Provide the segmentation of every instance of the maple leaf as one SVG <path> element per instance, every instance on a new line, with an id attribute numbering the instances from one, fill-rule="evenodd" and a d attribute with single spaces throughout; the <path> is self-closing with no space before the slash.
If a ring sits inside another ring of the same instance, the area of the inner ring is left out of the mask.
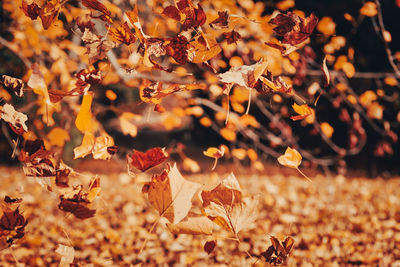
<path id="1" fill-rule="evenodd" d="M 46 3 L 43 7 L 39 7 L 35 2 L 31 2 L 31 4 L 27 4 L 25 0 L 23 0 L 22 3 L 21 9 L 23 10 L 24 14 L 33 20 L 37 19 L 37 17 L 40 17 L 44 29 L 46 30 L 50 27 L 52 23 L 57 17 L 59 12 L 62 7 L 67 1 L 51 0 L 46 2 Z"/>
<path id="2" fill-rule="evenodd" d="M 145 152 L 142 152 L 137 150 L 133 150 L 133 152 L 131 155 L 127 155 L 127 161 L 129 165 L 143 172 L 155 166 L 160 164 L 165 161 L 168 157 L 168 153 L 166 152 L 164 148 L 155 147 L 150 149 Z"/>
<path id="3" fill-rule="evenodd" d="M 282 242 L 281 242 L 276 238 L 272 235 L 270 238 L 272 244 L 267 250 L 260 254 L 262 255 L 268 263 L 276 265 L 280 265 L 284 264 L 292 248 L 294 243 L 294 239 L 292 237 L 288 237 Z"/>
<path id="4" fill-rule="evenodd" d="M 299 105 L 296 103 L 295 102 L 292 106 L 295 112 L 299 114 L 300 115 L 291 116 L 290 118 L 294 121 L 303 119 L 307 117 L 313 113 L 312 109 L 306 104 L 300 105 Z"/>
<path id="5" fill-rule="evenodd" d="M 201 187 L 201 184 L 189 181 L 184 178 L 177 169 L 176 164 L 171 168 L 167 168 L 162 174 L 153 176 L 152 181 L 144 185 L 142 191 L 148 194 L 148 199 L 154 208 L 156 208 L 160 215 L 168 219 L 171 223 L 176 224 L 186 217 L 192 205 L 192 199 L 197 190 Z"/>
<path id="6" fill-rule="evenodd" d="M 2 75 L 0 82 L 3 83 L 4 86 L 12 91 L 16 96 L 21 97 L 23 96 L 24 92 L 23 93 L 24 85 L 24 84 L 22 80 L 6 75 Z"/>
<path id="7" fill-rule="evenodd" d="M 232 172 L 228 177 L 222 180 L 220 184 L 210 191 L 202 191 L 200 195 L 203 205 L 204 212 L 210 220 L 237 235 L 241 230 L 254 222 L 257 216 L 258 197 L 252 196 L 243 198 L 239 183 Z"/>
<path id="8" fill-rule="evenodd" d="M 243 86 L 249 89 L 253 88 L 259 78 L 263 74 L 268 64 L 267 62 L 262 59 L 256 63 L 252 65 L 245 65 L 236 67 L 232 67 L 229 71 L 218 75 L 221 82 L 228 83 L 235 83 L 241 86 Z"/>
<path id="9" fill-rule="evenodd" d="M 25 123 L 28 119 L 27 115 L 24 114 L 20 112 L 16 111 L 12 105 L 6 103 L 2 106 L 0 111 L 1 115 L 1 119 L 2 119 L 9 124 L 11 128 L 16 134 L 20 135 L 28 131 L 28 129 Z"/>
<path id="10" fill-rule="evenodd" d="M 287 14 L 280 13 L 271 19 L 269 22 L 271 24 L 278 25 L 272 29 L 279 35 L 283 37 L 282 44 L 288 44 L 294 46 L 299 44 L 303 42 L 307 39 L 314 29 L 318 22 L 318 18 L 312 12 L 308 18 L 303 18 L 292 12 L 287 12 Z"/>
<path id="11" fill-rule="evenodd" d="M 191 62 L 196 63 L 204 63 L 209 60 L 217 56 L 222 50 L 214 35 L 210 34 L 203 34 L 194 40 L 190 42 L 190 46 L 188 51 L 189 53 L 188 57 L 189 57 Z"/>

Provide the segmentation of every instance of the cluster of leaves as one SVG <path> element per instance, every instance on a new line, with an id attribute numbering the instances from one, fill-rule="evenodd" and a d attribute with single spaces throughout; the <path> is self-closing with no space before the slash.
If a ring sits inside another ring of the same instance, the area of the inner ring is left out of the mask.
<path id="1" fill-rule="evenodd" d="M 204 154 L 217 160 L 226 154 L 242 160 L 248 157 L 257 170 L 264 169 L 257 153 L 263 152 L 278 158 L 284 148 L 289 147 L 284 155 L 278 159 L 281 164 L 298 170 L 302 158 L 300 153 L 314 164 L 331 165 L 347 156 L 359 153 L 365 144 L 366 136 L 363 120 L 376 127 L 384 138 L 377 148 L 377 156 L 393 153 L 390 145 L 397 142 L 394 121 L 383 120 L 383 108 L 377 100 L 390 98 L 384 91 L 366 91 L 359 97 L 352 91 L 347 80 L 355 75 L 353 63 L 354 49 L 348 49 L 348 55 L 338 55 L 346 44 L 345 37 L 335 36 L 334 22 L 325 16 L 320 21 L 314 13 L 307 15 L 298 10 L 286 11 L 291 5 L 279 5 L 282 12 L 262 16 L 264 4 L 245 0 L 236 5 L 228 5 L 222 1 L 195 3 L 189 0 L 180 0 L 172 4 L 153 0 L 151 6 L 122 4 L 118 6 L 106 1 L 91 0 L 71 1 L 60 0 L 40 1 L 22 0 L 21 4 L 14 1 L 3 1 L 3 9 L 9 12 L 13 22 L 9 30 L 13 40 L 1 40 L 27 65 L 25 77 L 2 76 L 1 95 L 5 102 L 0 111 L 2 119 L 14 133 L 10 139 L 27 176 L 35 177 L 47 190 L 58 193 L 60 201 L 58 207 L 80 219 L 91 218 L 95 213 L 93 203 L 100 190 L 100 181 L 98 177 L 93 178 L 85 190 L 82 184 L 70 185 L 69 177 L 79 175 L 72 168 L 63 163 L 62 156 L 66 143 L 81 138 L 81 143 L 73 148 L 74 160 L 92 155 L 94 159 L 109 160 L 118 150 L 113 137 L 107 133 L 107 123 L 99 118 L 106 112 L 112 113 L 113 120 L 108 123 L 126 135 L 135 137 L 140 129 L 149 124 L 155 128 L 160 126 L 167 130 L 184 127 L 186 117 L 197 117 L 203 126 L 215 129 L 232 147 L 209 148 Z M 255 220 L 257 197 L 243 197 L 239 184 L 233 174 L 209 191 L 203 190 L 199 193 L 202 213 L 187 217 L 192 205 L 191 199 L 202 186 L 185 180 L 175 166 L 166 168 L 160 175 L 156 175 L 142 187 L 151 204 L 171 223 L 170 228 L 177 233 L 193 233 L 210 234 L 212 222 L 231 232 L 238 241 L 238 232 Z M 312 125 L 311 131 L 320 135 L 337 155 L 329 159 L 319 159 L 309 151 L 300 149 L 291 127 L 287 121 L 298 121 L 306 127 Z M 348 148 L 339 147 L 331 140 L 335 129 L 327 122 L 317 123 L 317 101 L 321 95 L 341 110 L 340 119 L 348 124 Z M 144 153 L 136 150 L 127 156 L 128 166 L 145 171 L 167 160 L 167 153 L 162 148 L 154 148 Z M 291 243 L 286 239 L 282 244 L 273 241 L 273 248 L 266 251 L 264 256 L 270 263 L 281 263 L 290 251 Z M 324 47 L 325 58 L 320 60 L 308 44 L 315 28 L 330 40 Z M 308 100 L 293 88 L 304 83 L 309 66 L 317 67 L 320 79 L 307 88 Z M 128 101 L 124 101 L 123 92 L 111 89 L 120 82 L 127 91 L 137 91 L 137 99 L 144 103 L 137 109 Z M 198 164 L 184 154 L 182 146 L 174 150 L 182 157 L 184 170 L 199 171 Z M 372 17 L 380 15 L 375 4 L 376 14 L 369 1 L 360 11 L 362 15 Z M 150 124 L 144 106 L 150 107 L 158 121 Z M 385 77 L 386 84 L 396 87 L 398 76 Z M 18 97 L 26 106 L 15 109 Z M 335 75 L 331 77 L 328 66 L 333 66 Z M 110 105 L 102 104 L 101 97 L 109 100 Z M 258 149 L 249 148 L 248 141 L 253 142 Z M 352 116 L 343 103 L 354 109 Z M 206 243 L 207 251 L 211 251 L 212 243 Z M 288 111 L 288 103 L 292 105 L 293 112 Z M 383 131 L 376 125 L 382 121 Z M 265 99 L 271 99 L 270 108 Z"/>

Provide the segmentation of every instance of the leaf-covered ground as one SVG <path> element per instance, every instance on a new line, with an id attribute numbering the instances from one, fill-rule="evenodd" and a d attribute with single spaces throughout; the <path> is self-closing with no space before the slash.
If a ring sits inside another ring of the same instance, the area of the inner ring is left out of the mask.
<path id="1" fill-rule="evenodd" d="M 17 266 L 16 260 L 21 266 L 58 266 L 61 257 L 56 251 L 59 245 L 73 246 L 75 251 L 74 263 L 78 266 L 128 266 L 140 260 L 143 266 L 249 266 L 256 261 L 245 254 L 247 249 L 251 255 L 258 255 L 270 246 L 270 234 L 282 240 L 289 235 L 294 238 L 295 244 L 286 263 L 290 266 L 400 266 L 400 196 L 398 190 L 400 183 L 400 178 L 387 180 L 379 179 L 333 177 L 315 176 L 312 184 L 303 178 L 280 174 L 267 176 L 236 174 L 245 194 L 260 194 L 259 216 L 256 223 L 241 231 L 238 235 L 242 241 L 240 245 L 229 239 L 229 235 L 222 230 L 213 237 L 218 239 L 216 249 L 209 255 L 203 249 L 204 242 L 213 238 L 206 236 L 172 235 L 167 229 L 163 218 L 156 226 L 153 234 L 148 234 L 151 227 L 159 216 L 143 196 L 140 188 L 149 176 L 138 176 L 134 179 L 125 173 L 101 175 L 101 197 L 97 203 L 97 212 L 95 218 L 80 220 L 56 208 L 59 201 L 52 193 L 45 190 L 32 178 L 26 178 L 20 169 L 0 167 L 1 180 L 0 197 L 12 195 L 23 187 L 21 210 L 29 221 L 24 239 L 11 248 L 0 251 L 0 266 Z M 190 180 L 205 183 L 217 183 L 219 178 L 225 175 L 203 174 L 201 175 L 183 175 Z M 75 180 L 87 184 L 92 175 L 80 176 Z M 146 237 L 148 241 L 143 251 L 137 255 Z M 263 262 L 259 260 L 255 265 L 264 266 Z"/>

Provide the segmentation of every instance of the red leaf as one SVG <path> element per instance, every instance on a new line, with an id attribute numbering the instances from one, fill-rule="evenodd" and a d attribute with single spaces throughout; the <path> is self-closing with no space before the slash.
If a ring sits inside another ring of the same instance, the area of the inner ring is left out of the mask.
<path id="1" fill-rule="evenodd" d="M 129 165 L 131 165 L 135 168 L 140 170 L 143 172 L 165 161 L 168 157 L 168 153 L 166 152 L 165 152 L 164 148 L 155 147 L 150 149 L 145 152 L 134 150 L 132 155 L 127 155 L 127 160 Z"/>
<path id="2" fill-rule="evenodd" d="M 209 24 L 212 28 L 215 26 L 222 28 L 224 28 L 228 27 L 229 21 L 229 15 L 227 11 L 218 11 L 218 15 L 220 16 Z"/>
<path id="3" fill-rule="evenodd" d="M 224 36 L 228 44 L 236 43 L 237 41 L 241 39 L 241 35 L 237 32 L 233 30 L 231 32 L 227 32 L 223 33 Z"/>
<path id="4" fill-rule="evenodd" d="M 167 45 L 165 46 L 166 54 L 172 56 L 175 60 L 178 63 L 183 65 L 184 64 L 188 62 L 188 51 L 189 42 L 188 42 L 186 37 L 184 36 L 178 36 L 176 37 L 167 39 Z"/>
<path id="5" fill-rule="evenodd" d="M 111 14 L 111 13 L 103 4 L 96 0 L 82 0 L 82 3 L 85 7 L 93 9 L 99 11 L 104 14 L 110 16 Z"/>
<path id="6" fill-rule="evenodd" d="M 168 6 L 163 10 L 162 14 L 173 19 L 177 21 L 180 21 L 181 18 L 179 10 L 174 6 Z"/>

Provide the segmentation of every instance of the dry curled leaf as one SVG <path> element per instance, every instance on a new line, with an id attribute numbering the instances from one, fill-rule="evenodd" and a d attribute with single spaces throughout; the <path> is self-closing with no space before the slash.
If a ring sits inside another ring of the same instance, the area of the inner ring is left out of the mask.
<path id="1" fill-rule="evenodd" d="M 142 191 L 148 195 L 148 199 L 154 208 L 158 211 L 160 216 L 167 218 L 171 223 L 176 224 L 182 221 L 187 215 L 192 205 L 192 199 L 194 195 L 201 186 L 201 184 L 189 181 L 183 178 L 177 168 L 175 163 L 174 166 L 165 170 L 162 174 L 153 176 L 152 181 L 144 185 Z"/>
<path id="2" fill-rule="evenodd" d="M 2 75 L 0 81 L 4 86 L 12 91 L 16 96 L 21 97 L 23 96 L 24 92 L 23 93 L 24 85 L 24 84 L 22 80 L 6 75 Z"/>
<path id="3" fill-rule="evenodd" d="M 288 256 L 292 248 L 294 243 L 294 239 L 292 237 L 288 237 L 282 242 L 281 242 L 276 238 L 272 235 L 270 238 L 272 244 L 267 250 L 260 254 L 265 258 L 265 261 L 271 264 L 276 265 L 281 265 L 285 263 Z"/>
<path id="4" fill-rule="evenodd" d="M 209 254 L 215 249 L 217 242 L 216 240 L 210 240 L 212 241 L 208 241 L 204 244 L 203 248 L 206 253 L 207 251 L 207 254 Z"/>
<path id="5" fill-rule="evenodd" d="M 131 155 L 127 155 L 127 161 L 129 165 L 143 172 L 155 166 L 160 164 L 165 161 L 168 157 L 168 153 L 166 152 L 164 148 L 155 147 L 150 149 L 145 152 L 142 152 L 137 150 L 133 150 L 133 152 Z"/>
<path id="6" fill-rule="evenodd" d="M 6 206 L 1 207 L 0 214 L 0 250 L 4 249 L 12 245 L 15 240 L 20 239 L 25 235 L 25 227 L 28 222 L 20 212 L 18 207 L 15 209 L 9 208 L 6 204 Z"/>
<path id="7" fill-rule="evenodd" d="M 296 103 L 295 102 L 292 106 L 295 112 L 299 114 L 300 115 L 291 116 L 290 118 L 294 121 L 301 120 L 309 116 L 313 113 L 312 110 L 307 104 L 299 105 Z"/>
<path id="8" fill-rule="evenodd" d="M 9 104 L 6 104 L 1 107 L 0 111 L 1 115 L 1 119 L 2 119 L 9 124 L 11 128 L 16 134 L 20 135 L 28 131 L 28 129 L 26 125 L 26 122 L 28 119 L 27 115 L 24 114 L 15 110 L 13 106 Z"/>
<path id="9" fill-rule="evenodd" d="M 288 167 L 297 169 L 300 164 L 301 164 L 302 158 L 301 154 L 296 150 L 289 147 L 287 147 L 287 148 L 284 155 L 278 157 L 278 162 L 282 165 Z"/>

